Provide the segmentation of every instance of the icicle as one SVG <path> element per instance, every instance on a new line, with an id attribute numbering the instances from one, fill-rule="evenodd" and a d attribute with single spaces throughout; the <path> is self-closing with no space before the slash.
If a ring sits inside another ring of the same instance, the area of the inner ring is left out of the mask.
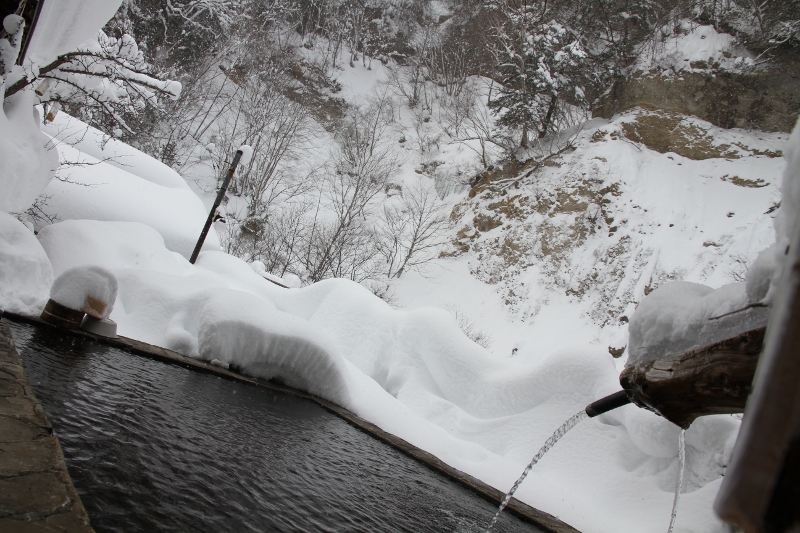
<path id="1" fill-rule="evenodd" d="M 668 533 L 672 533 L 677 515 L 678 504 L 681 492 L 683 481 L 685 466 L 685 430 L 681 429 L 679 436 L 679 454 L 678 475 L 672 510 L 671 518 L 669 526 Z"/>

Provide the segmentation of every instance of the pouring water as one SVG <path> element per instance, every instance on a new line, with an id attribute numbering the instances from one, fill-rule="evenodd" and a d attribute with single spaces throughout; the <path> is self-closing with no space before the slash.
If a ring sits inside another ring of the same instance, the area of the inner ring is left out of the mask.
<path id="1" fill-rule="evenodd" d="M 585 410 L 581 410 L 570 418 L 556 430 L 540 449 L 527 466 L 519 478 L 505 496 L 486 530 L 487 533 L 489 532 L 497 521 L 501 513 L 504 509 L 535 464 L 571 429 L 581 421 L 589 416 Z"/>

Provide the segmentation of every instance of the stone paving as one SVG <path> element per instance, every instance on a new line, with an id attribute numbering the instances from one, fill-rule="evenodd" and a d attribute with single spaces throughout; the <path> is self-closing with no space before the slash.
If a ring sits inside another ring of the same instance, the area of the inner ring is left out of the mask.
<path id="1" fill-rule="evenodd" d="M 40 532 L 81 533 L 93 532 L 86 512 L 70 480 L 58 440 L 52 433 L 52 428 L 40 404 L 35 398 L 20 361 L 8 326 L 0 322 L 0 533 L 36 533 Z"/>

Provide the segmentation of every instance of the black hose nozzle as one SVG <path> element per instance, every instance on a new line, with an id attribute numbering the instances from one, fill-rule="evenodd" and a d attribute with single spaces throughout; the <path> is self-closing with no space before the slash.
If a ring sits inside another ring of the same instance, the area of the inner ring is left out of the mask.
<path id="1" fill-rule="evenodd" d="M 585 410 L 589 418 L 592 418 L 615 409 L 631 403 L 631 401 L 626 390 L 622 390 L 598 400 L 586 406 Z"/>

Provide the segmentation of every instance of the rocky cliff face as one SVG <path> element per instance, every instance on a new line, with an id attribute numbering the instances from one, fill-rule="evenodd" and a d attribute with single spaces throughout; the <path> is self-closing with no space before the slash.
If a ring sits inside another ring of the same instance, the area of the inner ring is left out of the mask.
<path id="1" fill-rule="evenodd" d="M 785 54 L 763 69 L 748 73 L 738 73 L 718 69 L 701 61 L 693 63 L 691 70 L 638 73 L 628 78 L 620 78 L 608 93 L 596 103 L 592 113 L 596 117 L 608 118 L 638 106 L 677 112 L 698 117 L 720 127 L 729 128 L 734 127 L 774 132 L 790 132 L 800 114 L 800 53 L 794 52 Z"/>

